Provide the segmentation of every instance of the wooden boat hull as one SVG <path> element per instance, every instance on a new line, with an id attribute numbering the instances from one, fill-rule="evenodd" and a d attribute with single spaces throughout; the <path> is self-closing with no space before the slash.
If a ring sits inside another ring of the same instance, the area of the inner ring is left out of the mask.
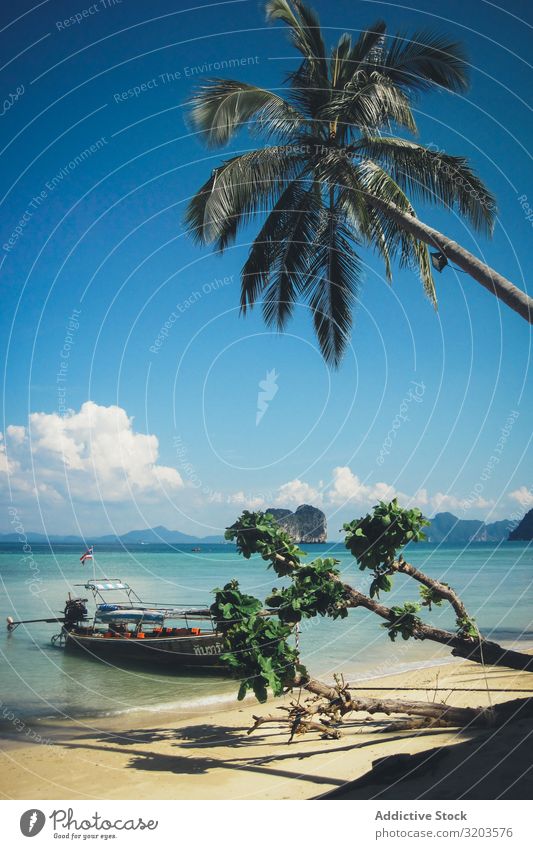
<path id="1" fill-rule="evenodd" d="M 65 649 L 71 651 L 84 652 L 90 656 L 117 665 L 140 662 L 160 665 L 177 669 L 204 670 L 209 669 L 227 672 L 227 668 L 220 662 L 220 655 L 225 650 L 221 635 L 213 634 L 191 635 L 175 637 L 171 636 L 145 637 L 144 639 L 126 638 L 121 636 L 107 637 L 100 635 L 84 635 L 70 631 L 65 634 Z"/>

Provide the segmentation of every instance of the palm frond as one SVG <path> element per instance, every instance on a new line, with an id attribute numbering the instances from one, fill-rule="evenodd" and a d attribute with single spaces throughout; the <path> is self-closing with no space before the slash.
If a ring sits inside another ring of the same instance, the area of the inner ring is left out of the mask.
<path id="1" fill-rule="evenodd" d="M 380 71 L 398 85 L 414 90 L 424 90 L 436 85 L 455 92 L 465 91 L 468 86 L 468 59 L 463 47 L 460 43 L 451 40 L 445 35 L 425 30 L 421 30 L 408 37 L 402 34 L 398 34 L 388 42 L 382 58 L 377 64 Z"/>
<path id="2" fill-rule="evenodd" d="M 296 295 L 301 292 L 314 256 L 314 240 L 321 218 L 321 198 L 314 185 L 307 180 L 292 182 L 280 198 L 265 222 L 253 245 L 242 271 L 241 300 L 241 309 L 243 313 L 256 304 L 260 297 L 264 295 L 263 312 L 266 323 L 282 329 L 291 315 Z"/>
<path id="3" fill-rule="evenodd" d="M 331 82 L 331 86 L 333 90 L 338 90 L 343 88 L 350 76 L 350 64 L 349 59 L 352 47 L 352 42 L 349 34 L 344 33 L 340 38 L 336 46 L 334 47 L 331 55 L 329 75 Z"/>
<path id="4" fill-rule="evenodd" d="M 416 213 L 407 196 L 389 174 L 374 162 L 369 160 L 356 166 L 346 165 L 343 181 L 345 188 L 343 203 L 352 210 L 353 217 L 364 222 L 362 229 L 370 245 L 379 251 L 390 273 L 390 261 L 397 258 L 401 267 L 416 268 L 427 296 L 436 307 L 437 300 L 429 253 L 426 245 L 414 237 L 378 208 L 372 206 L 372 198 L 377 197 L 411 215 L 416 217 Z M 363 217 L 360 212 L 362 199 L 369 208 Z"/>
<path id="5" fill-rule="evenodd" d="M 320 117 L 326 120 L 335 120 L 342 126 L 347 128 L 351 127 L 366 133 L 394 124 L 405 128 L 416 134 L 417 130 L 409 99 L 403 91 L 386 77 L 376 71 L 369 72 L 361 70 L 355 72 L 343 90 L 334 95 L 320 113 Z"/>
<path id="6" fill-rule="evenodd" d="M 241 126 L 255 119 L 255 129 L 268 136 L 277 135 L 283 136 L 291 133 L 303 123 L 305 119 L 294 107 L 281 97 L 267 90 L 236 81 L 215 78 L 206 80 L 197 89 L 188 103 L 188 120 L 192 127 L 203 134 L 202 139 L 209 148 L 226 144 Z"/>
<path id="7" fill-rule="evenodd" d="M 352 74 L 366 61 L 376 59 L 376 49 L 381 47 L 386 31 L 386 22 L 380 19 L 373 24 L 368 30 L 363 31 L 353 46 L 349 58 L 352 65 Z"/>
<path id="8" fill-rule="evenodd" d="M 283 232 L 278 235 L 278 249 L 269 285 L 264 294 L 263 307 L 263 316 L 267 325 L 275 325 L 279 331 L 284 329 L 287 320 L 291 317 L 296 296 L 302 292 L 305 287 L 315 256 L 315 240 L 323 213 L 320 191 L 314 185 L 303 193 L 297 207 L 284 216 Z"/>
<path id="9" fill-rule="evenodd" d="M 336 207 L 344 218 L 358 242 L 365 244 L 376 252 L 384 262 L 387 281 L 392 282 L 392 258 L 391 254 L 394 250 L 394 246 L 389 246 L 386 233 L 379 215 L 375 209 L 368 203 L 368 192 L 366 186 L 359 181 L 358 173 L 349 159 L 333 149 L 315 165 L 315 173 L 331 187 L 336 191 Z"/>
<path id="10" fill-rule="evenodd" d="M 367 156 L 385 167 L 399 186 L 413 196 L 429 202 L 442 204 L 451 209 L 455 208 L 478 230 L 492 233 L 496 212 L 495 198 L 477 175 L 472 170 L 466 158 L 448 155 L 440 151 L 434 151 L 407 140 L 396 138 L 364 138 L 356 147 L 357 152 Z"/>
<path id="11" fill-rule="evenodd" d="M 303 168 L 304 159 L 302 155 L 285 146 L 261 149 L 233 157 L 214 170 L 210 178 L 190 201 L 185 214 L 185 222 L 195 240 L 203 244 L 214 243 L 217 250 L 222 250 L 234 240 L 240 226 L 250 214 L 259 209 L 264 209 L 276 202 L 289 183 Z"/>
<path id="12" fill-rule="evenodd" d="M 373 249 L 382 260 L 385 267 L 385 277 L 390 284 L 393 280 L 391 247 L 388 242 L 386 233 L 381 219 L 378 213 L 365 201 L 359 204 L 359 208 L 356 215 L 352 219 L 354 228 L 360 232 L 362 240 L 372 249 Z M 346 203 L 343 195 L 340 196 L 339 203 L 346 207 L 346 213 L 350 218 L 353 214 L 353 203 Z"/>
<path id="13" fill-rule="evenodd" d="M 362 269 L 362 264 L 352 245 L 350 230 L 335 212 L 328 210 L 323 225 L 316 235 L 314 263 L 308 278 L 307 289 L 314 324 L 322 355 L 327 362 L 335 367 L 339 365 L 349 339 L 349 335 L 352 324 L 352 314 L 357 295 Z"/>
<path id="14" fill-rule="evenodd" d="M 315 11 L 298 0 L 269 0 L 266 5 L 266 14 L 267 20 L 272 21 L 280 20 L 287 24 L 290 28 L 291 41 L 298 51 L 302 54 L 313 70 L 315 79 L 327 80 L 327 68 L 326 51 L 321 32 L 319 19 Z"/>
<path id="15" fill-rule="evenodd" d="M 378 57 L 381 53 L 386 29 L 385 21 L 379 20 L 367 30 L 362 31 L 354 45 L 350 36 L 346 33 L 341 36 L 337 45 L 333 51 L 330 66 L 330 75 L 332 82 L 332 87 L 337 90 L 344 89 L 353 78 L 355 73 L 365 67 L 366 62 L 371 61 L 373 71 Z"/>
<path id="16" fill-rule="evenodd" d="M 330 86 L 329 81 L 316 80 L 313 71 L 308 62 L 303 61 L 296 70 L 288 73 L 285 81 L 290 84 L 289 96 L 290 102 L 311 121 L 315 121 L 319 117 L 320 111 L 330 100 Z"/>
<path id="17" fill-rule="evenodd" d="M 262 295 L 265 289 L 271 280 L 283 243 L 287 236 L 287 226 L 291 226 L 293 215 L 301 207 L 306 190 L 304 181 L 293 180 L 280 196 L 255 239 L 242 270 L 241 301 L 241 312 L 246 313 L 247 309 L 252 308 Z"/>

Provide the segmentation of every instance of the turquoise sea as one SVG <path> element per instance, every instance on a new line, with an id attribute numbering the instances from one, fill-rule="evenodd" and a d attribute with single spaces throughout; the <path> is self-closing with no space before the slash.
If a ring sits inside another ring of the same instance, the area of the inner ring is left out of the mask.
<path id="1" fill-rule="evenodd" d="M 50 639 L 60 626 L 37 624 L 0 632 L 0 725 L 5 726 L 7 713 L 12 710 L 17 717 L 73 717 L 120 713 L 140 709 L 188 712 L 201 705 L 221 705 L 236 696 L 236 682 L 222 678 L 178 675 L 149 669 L 119 669 L 102 662 L 72 655 L 52 646 Z M 448 582 L 459 591 L 484 634 L 506 644 L 533 645 L 533 546 L 520 543 L 476 544 L 465 547 L 422 544 L 409 548 L 406 558 L 430 574 Z M 258 557 L 246 562 L 230 545 L 208 545 L 196 554 L 188 546 L 177 550 L 168 547 L 140 546 L 127 549 L 98 546 L 94 568 L 98 576 L 123 578 L 147 601 L 165 603 L 209 604 L 211 590 L 236 576 L 244 589 L 263 598 L 276 582 L 275 576 Z M 364 610 L 353 610 L 345 621 L 313 620 L 303 623 L 300 640 L 303 659 L 314 675 L 329 679 L 338 671 L 351 681 L 428 664 L 451 657 L 445 648 L 431 643 L 391 642 L 376 616 Z M 78 585 L 93 576 L 93 564 L 81 565 L 79 546 L 32 546 L 31 558 L 16 546 L 0 546 L 0 615 L 4 618 L 29 619 L 60 615 L 68 593 L 87 595 Z M 311 557 L 330 555 L 339 558 L 345 578 L 362 590 L 368 589 L 369 580 L 342 545 L 314 545 L 307 548 Z M 412 580 L 399 575 L 393 593 L 386 595 L 386 604 L 416 598 L 417 588 Z M 454 623 L 448 607 L 424 614 L 433 624 L 448 628 Z"/>

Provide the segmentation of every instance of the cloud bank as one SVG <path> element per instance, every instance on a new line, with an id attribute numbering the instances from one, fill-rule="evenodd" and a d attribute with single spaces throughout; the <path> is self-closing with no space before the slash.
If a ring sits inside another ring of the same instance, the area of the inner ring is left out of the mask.
<path id="1" fill-rule="evenodd" d="M 258 510 L 271 506 L 294 508 L 303 503 L 311 503 L 331 513 L 339 514 L 344 510 L 356 515 L 367 510 L 378 501 L 397 497 L 403 505 L 419 506 L 428 515 L 447 510 L 478 518 L 475 511 L 493 511 L 496 501 L 480 496 L 464 498 L 454 493 L 430 492 L 425 487 L 409 494 L 387 481 L 365 481 L 349 466 L 334 466 L 326 482 L 311 483 L 298 477 L 282 483 L 269 492 L 225 492 L 208 488 L 205 493 L 199 493 L 190 479 L 181 475 L 179 469 L 160 463 L 159 440 L 155 434 L 142 433 L 124 409 L 115 405 L 105 406 L 87 400 L 78 411 L 72 410 L 62 416 L 55 413 L 35 412 L 30 414 L 26 425 L 10 424 L 0 436 L 0 475 L 7 487 L 7 502 L 31 506 L 33 516 L 52 515 L 55 508 L 69 506 L 75 515 L 90 516 L 95 504 L 103 505 L 104 514 L 113 507 L 128 529 L 145 517 L 156 517 L 155 525 L 165 521 L 203 524 L 207 521 L 210 528 L 221 526 L 243 508 Z M 524 511 L 533 507 L 533 493 L 525 486 L 520 486 L 499 500 L 496 511 L 505 516 L 506 504 Z"/>
<path id="2" fill-rule="evenodd" d="M 178 470 L 158 463 L 159 443 L 155 434 L 143 434 L 134 429 L 133 420 L 120 406 L 100 406 L 90 400 L 83 404 L 78 412 L 70 411 L 66 416 L 38 412 L 30 414 L 27 426 L 10 425 L 1 444 L 0 469 L 7 473 L 11 490 L 16 495 L 32 492 L 61 500 L 67 500 L 120 502 L 180 490 L 184 485 Z"/>

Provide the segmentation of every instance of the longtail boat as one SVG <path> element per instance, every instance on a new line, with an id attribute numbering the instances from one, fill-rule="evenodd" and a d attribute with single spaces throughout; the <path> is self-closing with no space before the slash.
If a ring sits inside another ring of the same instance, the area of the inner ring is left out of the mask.
<path id="1" fill-rule="evenodd" d="M 61 623 L 61 630 L 51 638 L 54 645 L 69 651 L 84 652 L 89 656 L 117 665 L 123 665 L 129 662 L 142 662 L 167 666 L 177 670 L 225 670 L 219 658 L 224 649 L 223 637 L 217 630 L 208 608 L 183 605 L 162 605 L 143 602 L 128 583 L 116 578 L 96 578 L 75 586 L 92 592 L 95 608 L 94 614 L 90 616 L 87 608 L 88 598 L 68 596 L 62 616 L 47 619 L 14 621 L 10 616 L 7 620 L 7 629 L 12 631 L 22 624 L 37 622 Z"/>

